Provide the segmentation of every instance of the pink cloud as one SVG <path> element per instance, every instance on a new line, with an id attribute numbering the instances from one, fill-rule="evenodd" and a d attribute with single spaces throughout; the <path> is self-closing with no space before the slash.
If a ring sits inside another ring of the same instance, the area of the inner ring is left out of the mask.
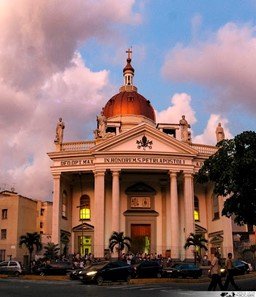
<path id="1" fill-rule="evenodd" d="M 256 43 L 255 28 L 248 24 L 241 27 L 233 23 L 229 23 L 220 29 L 206 41 L 202 41 L 186 47 L 178 44 L 174 49 L 170 51 L 166 58 L 162 71 L 165 78 L 175 81 L 184 82 L 192 82 L 197 83 L 212 90 L 215 99 L 214 106 L 215 110 L 219 110 L 224 111 L 230 109 L 234 103 L 247 111 L 256 112 L 256 107 L 255 98 L 256 86 L 254 81 L 256 64 L 255 56 L 256 54 Z"/>
<path id="2" fill-rule="evenodd" d="M 180 118 L 181 119 L 182 115 L 185 115 L 187 120 L 191 125 L 195 123 L 196 121 L 195 112 L 192 108 L 190 104 L 191 102 L 191 96 L 185 93 L 181 93 L 179 94 L 174 94 L 172 98 L 171 99 L 171 104 L 167 109 L 160 111 L 156 111 L 156 118 L 158 123 L 179 123 Z"/>
<path id="3" fill-rule="evenodd" d="M 13 0 L 0 2 L 0 127 L 1 142 L 0 151 L 0 188 L 4 184 L 12 186 L 21 194 L 32 198 L 51 199 L 52 181 L 50 170 L 50 161 L 46 153 L 54 149 L 55 126 L 58 119 L 61 115 L 66 124 L 64 140 L 78 140 L 88 139 L 88 135 L 96 125 L 96 115 L 113 93 L 113 88 L 109 81 L 109 72 L 105 70 L 94 72 L 90 70 L 82 60 L 78 52 L 80 46 L 91 38 L 95 38 L 101 42 L 109 42 L 109 35 L 114 43 L 119 37 L 118 25 L 131 23 L 138 24 L 141 20 L 141 16 L 133 11 L 134 0 L 103 0 L 99 1 L 81 0 L 36 0 Z"/>

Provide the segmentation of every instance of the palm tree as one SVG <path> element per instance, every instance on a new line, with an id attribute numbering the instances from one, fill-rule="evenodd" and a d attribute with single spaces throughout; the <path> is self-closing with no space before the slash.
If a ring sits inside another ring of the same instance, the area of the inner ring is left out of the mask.
<path id="1" fill-rule="evenodd" d="M 121 253 L 125 248 L 125 246 L 128 250 L 129 251 L 131 247 L 131 238 L 129 237 L 124 236 L 124 232 L 119 232 L 113 231 L 113 232 L 110 238 L 109 239 L 109 248 L 112 253 L 114 251 L 114 247 L 117 246 L 118 254 L 118 259 L 122 258 L 121 257 Z"/>
<path id="2" fill-rule="evenodd" d="M 44 256 L 50 259 L 56 259 L 58 255 L 60 249 L 58 245 L 59 244 L 54 244 L 53 242 L 49 242 L 45 247 L 44 245 L 45 253 L 44 251 Z"/>
<path id="3" fill-rule="evenodd" d="M 205 244 L 205 243 L 209 242 L 201 235 L 203 234 L 198 234 L 190 233 L 189 237 L 186 240 L 186 242 L 184 246 L 184 249 L 186 249 L 191 246 L 193 246 L 195 247 L 194 258 L 194 262 L 196 265 L 197 254 L 197 250 L 199 250 L 199 254 L 201 257 L 201 249 L 208 250 Z"/>
<path id="4" fill-rule="evenodd" d="M 40 251 L 42 248 L 42 246 L 40 234 L 39 234 L 36 232 L 32 233 L 26 233 L 26 235 L 22 235 L 20 238 L 19 246 L 22 247 L 22 245 L 25 245 L 29 252 L 29 268 L 31 271 L 32 254 L 34 250 L 34 246 L 36 249 L 36 251 Z"/>

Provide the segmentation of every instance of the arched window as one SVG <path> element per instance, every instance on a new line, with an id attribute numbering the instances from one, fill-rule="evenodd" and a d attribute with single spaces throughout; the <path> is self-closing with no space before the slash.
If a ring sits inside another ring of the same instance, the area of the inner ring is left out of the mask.
<path id="1" fill-rule="evenodd" d="M 219 200 L 217 195 L 215 194 L 213 194 L 212 198 L 212 202 L 213 216 L 213 220 L 216 220 L 220 218 L 219 213 Z"/>
<path id="2" fill-rule="evenodd" d="M 195 196 L 194 199 L 194 221 L 200 221 L 200 217 L 199 206 L 199 201 L 198 197 Z"/>
<path id="3" fill-rule="evenodd" d="M 65 189 L 62 194 L 62 217 L 67 218 L 67 193 Z"/>
<path id="4" fill-rule="evenodd" d="M 80 199 L 80 220 L 90 220 L 91 218 L 90 200 L 90 197 L 87 195 L 82 195 Z"/>

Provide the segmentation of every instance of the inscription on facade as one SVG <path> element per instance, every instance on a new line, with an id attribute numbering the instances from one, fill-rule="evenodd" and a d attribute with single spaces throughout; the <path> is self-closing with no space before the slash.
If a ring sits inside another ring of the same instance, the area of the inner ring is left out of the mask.
<path id="1" fill-rule="evenodd" d="M 180 165 L 185 164 L 185 160 L 181 159 L 167 158 L 160 158 L 134 157 L 135 158 L 129 157 L 113 157 L 109 158 L 105 158 L 104 161 L 106 163 L 140 163 L 159 164 L 175 164 Z"/>
<path id="2" fill-rule="evenodd" d="M 93 160 L 91 159 L 84 159 L 80 160 L 71 160 L 61 161 L 61 166 L 72 166 L 85 165 L 89 165 L 93 164 Z"/>
<path id="3" fill-rule="evenodd" d="M 105 163 L 110 163 L 114 164 L 119 163 L 117 164 L 124 163 L 124 164 L 131 163 L 135 163 L 142 164 L 140 163 L 147 164 L 164 164 L 177 165 L 181 165 L 186 164 L 185 160 L 181 159 L 171 158 L 160 158 L 140 157 L 111 157 L 107 158 L 104 158 L 103 161 Z M 61 166 L 73 166 L 88 165 L 92 165 L 96 162 L 92 159 L 80 159 L 78 160 L 66 160 L 61 161 Z"/>

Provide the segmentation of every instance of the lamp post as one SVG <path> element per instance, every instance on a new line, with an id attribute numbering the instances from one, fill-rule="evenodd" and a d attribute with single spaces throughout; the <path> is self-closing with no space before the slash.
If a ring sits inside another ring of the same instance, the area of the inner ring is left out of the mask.
<path id="1" fill-rule="evenodd" d="M 83 210 L 81 214 L 81 209 L 85 207 L 85 205 L 81 205 L 82 189 L 82 174 L 83 173 L 79 172 L 80 188 L 80 194 L 81 192 L 80 201 L 80 205 L 76 207 L 79 208 L 79 218 L 82 219 L 82 234 L 81 238 L 82 244 L 82 253 L 80 254 L 84 253 L 84 238 L 83 234 L 84 235 L 83 231 L 84 227 L 83 229 L 84 225 L 83 227 L 84 221 L 84 215 Z M 81 243 L 80 244 L 81 246 Z"/>
<path id="2" fill-rule="evenodd" d="M 83 211 L 81 215 L 81 209 L 84 208 L 84 205 L 80 205 L 76 207 L 79 208 L 79 216 L 81 220 L 82 218 L 82 234 L 81 238 L 82 244 L 80 242 L 80 246 L 82 246 L 82 253 L 84 253 L 84 235 L 83 237 L 84 233 L 83 234 L 84 227 L 83 229 L 84 225 L 83 227 L 84 221 L 84 215 Z"/>

